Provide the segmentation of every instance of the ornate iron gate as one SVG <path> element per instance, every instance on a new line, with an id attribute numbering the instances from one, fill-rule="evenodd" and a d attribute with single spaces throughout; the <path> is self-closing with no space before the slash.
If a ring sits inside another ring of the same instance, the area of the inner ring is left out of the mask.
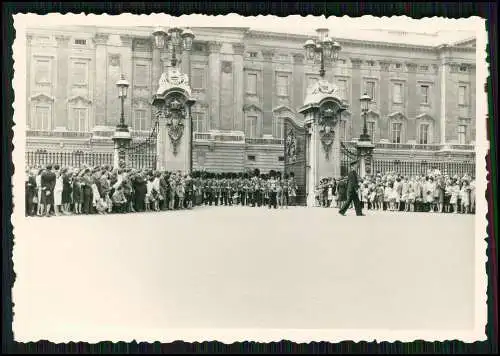
<path id="1" fill-rule="evenodd" d="M 155 170 L 157 167 L 157 140 L 159 125 L 159 121 L 156 119 L 153 124 L 152 130 L 149 136 L 145 139 L 137 140 L 133 140 L 128 149 L 128 156 L 129 164 L 130 168 L 141 169 L 150 169 Z"/>
<path id="2" fill-rule="evenodd" d="M 350 169 L 350 166 L 351 162 L 358 160 L 358 153 L 356 147 L 348 144 L 348 143 L 340 141 L 341 149 L 341 167 L 340 171 L 341 173 L 341 177 L 347 176 L 348 173 Z"/>
<path id="3" fill-rule="evenodd" d="M 305 205 L 307 192 L 306 190 L 307 158 L 307 137 L 306 139 L 307 132 L 305 128 L 298 126 L 291 118 L 284 118 L 284 125 L 285 138 L 284 143 L 284 155 L 285 159 L 284 170 L 285 174 L 289 175 L 293 174 L 298 188 L 297 192 L 296 201 L 296 205 Z"/>

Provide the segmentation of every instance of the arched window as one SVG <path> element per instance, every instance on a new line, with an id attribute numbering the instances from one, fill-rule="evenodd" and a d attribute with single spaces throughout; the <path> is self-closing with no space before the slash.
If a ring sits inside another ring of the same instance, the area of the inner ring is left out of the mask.
<path id="1" fill-rule="evenodd" d="M 29 123 L 29 128 L 33 130 L 48 131 L 53 130 L 53 110 L 54 98 L 51 97 L 44 94 L 39 94 L 30 98 L 31 104 L 31 110 Z"/>
<path id="2" fill-rule="evenodd" d="M 90 124 L 89 120 L 90 116 L 90 109 L 91 101 L 81 96 L 77 96 L 69 99 L 68 102 L 68 121 L 66 127 L 69 131 L 82 132 L 88 132 L 90 129 Z"/>
<path id="3" fill-rule="evenodd" d="M 416 117 L 417 127 L 417 135 L 416 144 L 433 144 L 434 119 L 427 114 L 421 114 Z"/>
<path id="4" fill-rule="evenodd" d="M 390 142 L 395 144 L 406 143 L 406 137 L 407 121 L 405 116 L 401 112 L 397 112 L 389 115 L 388 137 Z"/>

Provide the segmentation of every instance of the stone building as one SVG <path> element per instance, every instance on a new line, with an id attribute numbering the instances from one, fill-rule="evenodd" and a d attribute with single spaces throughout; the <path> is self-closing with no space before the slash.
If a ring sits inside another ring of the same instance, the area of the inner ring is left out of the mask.
<path id="1" fill-rule="evenodd" d="M 364 92 L 374 98 L 367 116 L 367 127 L 376 147 L 375 158 L 388 160 L 469 161 L 474 159 L 475 124 L 476 120 L 475 39 L 470 33 L 460 31 L 423 34 L 377 30 L 355 32 L 351 38 L 335 38 L 342 46 L 338 62 L 327 64 L 326 79 L 335 82 L 350 108 L 342 116 L 340 139 L 350 142 L 360 136 L 363 124 L 359 99 Z M 182 54 L 180 67 L 190 78 L 192 88 L 197 101 L 192 110 L 194 137 L 193 168 L 214 171 L 240 171 L 253 168 L 278 169 L 283 168 L 283 116 L 302 120 L 297 110 L 303 103 L 307 86 L 319 78 L 319 66 L 305 59 L 303 45 L 310 36 L 268 32 L 244 28 L 192 28 L 196 38 L 191 52 Z M 153 27 L 114 28 L 76 26 L 29 28 L 27 37 L 26 100 L 27 151 L 41 150 L 52 152 L 96 151 L 109 153 L 112 149 L 111 136 L 120 116 L 120 103 L 115 84 L 122 72 L 131 84 L 125 104 L 125 117 L 134 137 L 146 137 L 150 133 L 153 114 L 150 100 L 156 89 L 161 72 L 170 64 L 168 51 L 156 49 L 152 35 Z"/>

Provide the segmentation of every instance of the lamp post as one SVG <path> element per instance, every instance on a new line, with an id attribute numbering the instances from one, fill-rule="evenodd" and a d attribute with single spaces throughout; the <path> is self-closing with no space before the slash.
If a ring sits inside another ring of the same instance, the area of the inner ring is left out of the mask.
<path id="1" fill-rule="evenodd" d="M 365 93 L 360 98 L 362 113 L 364 121 L 363 130 L 362 134 L 360 136 L 360 141 L 371 141 L 371 137 L 368 133 L 367 126 L 367 120 L 366 122 L 367 114 L 369 109 L 369 105 L 372 100 L 372 98 Z"/>
<path id="2" fill-rule="evenodd" d="M 176 67 L 178 62 L 177 55 L 181 55 L 184 50 L 189 51 L 191 50 L 194 37 L 195 37 L 191 29 L 187 28 L 183 29 L 176 27 L 171 28 L 166 31 L 162 27 L 157 27 L 153 33 L 154 38 L 156 47 L 159 49 L 167 48 L 172 53 L 171 59 L 171 63 L 172 67 Z"/>
<path id="3" fill-rule="evenodd" d="M 127 95 L 129 84 L 124 75 L 122 74 L 120 78 L 116 83 L 118 90 L 118 96 L 121 100 L 121 111 L 119 124 L 117 126 L 113 138 L 114 145 L 114 149 L 113 164 L 114 168 L 121 168 L 125 167 L 128 163 L 128 150 L 131 139 L 131 135 L 129 131 L 128 127 L 125 123 L 124 106 L 124 102 Z"/>
<path id="4" fill-rule="evenodd" d="M 125 78 L 124 74 L 122 74 L 120 78 L 121 79 L 116 82 L 116 85 L 118 89 L 118 96 L 121 100 L 121 108 L 120 121 L 118 125 L 117 126 L 117 130 L 120 131 L 128 131 L 128 127 L 125 123 L 124 110 L 124 102 L 127 95 L 129 84 L 129 83 Z"/>
<path id="5" fill-rule="evenodd" d="M 320 61 L 320 70 L 319 75 L 323 78 L 325 74 L 325 61 L 328 60 L 335 62 L 338 60 L 338 56 L 341 49 L 340 44 L 329 37 L 329 30 L 327 29 L 321 28 L 316 30 L 317 34 L 317 39 L 313 40 L 311 39 L 307 40 L 303 47 L 306 49 L 306 55 L 307 59 Z"/>

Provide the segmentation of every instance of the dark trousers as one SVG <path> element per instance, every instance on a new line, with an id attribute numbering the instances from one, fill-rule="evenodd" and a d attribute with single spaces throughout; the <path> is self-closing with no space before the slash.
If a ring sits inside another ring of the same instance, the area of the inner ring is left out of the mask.
<path id="1" fill-rule="evenodd" d="M 226 205 L 227 207 L 229 200 L 229 194 L 231 194 L 227 191 L 223 191 L 222 194 L 222 200 L 221 205 Z"/>
<path id="2" fill-rule="evenodd" d="M 356 213 L 356 215 L 360 215 L 362 214 L 361 203 L 359 199 L 358 195 L 359 194 L 355 191 L 348 194 L 347 199 L 339 211 L 340 213 L 344 214 L 353 202 Z"/>
<path id="3" fill-rule="evenodd" d="M 83 197 L 82 212 L 85 214 L 90 214 L 92 211 L 92 191 L 90 187 L 85 186 L 83 189 Z"/>
<path id="4" fill-rule="evenodd" d="M 268 204 L 269 202 L 269 208 L 274 207 L 274 209 L 277 209 L 277 192 L 270 192 L 269 195 L 269 199 Z"/>
<path id="5" fill-rule="evenodd" d="M 113 209 L 115 213 L 123 213 L 127 212 L 127 203 L 113 203 Z"/>

